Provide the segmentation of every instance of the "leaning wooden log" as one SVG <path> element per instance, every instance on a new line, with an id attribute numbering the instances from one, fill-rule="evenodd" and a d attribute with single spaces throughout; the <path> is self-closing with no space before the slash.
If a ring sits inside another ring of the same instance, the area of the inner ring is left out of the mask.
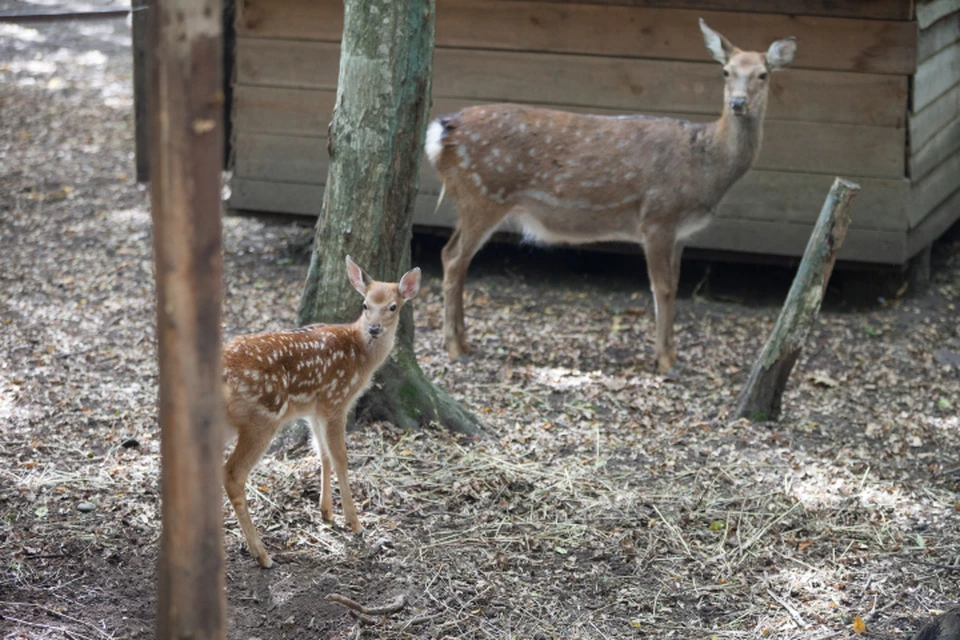
<path id="1" fill-rule="evenodd" d="M 833 267 L 850 222 L 850 204 L 860 190 L 860 186 L 837 177 L 826 199 L 777 322 L 738 399 L 734 417 L 759 421 L 776 419 L 780 417 L 782 396 L 789 377 L 820 308 Z"/>

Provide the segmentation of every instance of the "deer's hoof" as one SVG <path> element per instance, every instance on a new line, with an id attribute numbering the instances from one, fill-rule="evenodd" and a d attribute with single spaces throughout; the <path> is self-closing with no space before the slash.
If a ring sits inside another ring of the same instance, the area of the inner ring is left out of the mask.
<path id="1" fill-rule="evenodd" d="M 658 369 L 661 374 L 667 375 L 672 372 L 676 373 L 676 367 L 677 359 L 675 354 L 670 354 L 666 355 L 658 356 Z"/>
<path id="2" fill-rule="evenodd" d="M 464 342 L 456 342 L 452 343 L 447 343 L 447 349 L 448 355 L 451 361 L 455 361 L 467 357 L 470 352 L 470 347 Z"/>

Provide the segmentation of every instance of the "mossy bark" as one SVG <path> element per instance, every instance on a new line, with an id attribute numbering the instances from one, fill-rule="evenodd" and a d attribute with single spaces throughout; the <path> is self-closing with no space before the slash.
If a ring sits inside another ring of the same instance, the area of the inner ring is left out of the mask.
<path id="1" fill-rule="evenodd" d="M 793 367 L 799 358 L 803 345 L 818 314 L 836 258 L 850 223 L 849 206 L 861 188 L 856 184 L 837 178 L 828 194 L 777 322 L 738 399 L 734 416 L 759 421 L 774 420 L 780 417 L 783 393 Z"/>
<path id="2" fill-rule="evenodd" d="M 298 317 L 300 323 L 353 321 L 359 313 L 361 300 L 348 282 L 344 258 L 348 254 L 376 280 L 397 281 L 410 267 L 410 243 L 412 232 L 412 213 L 418 187 L 422 150 L 430 103 L 434 31 L 434 0 L 346 0 L 337 100 L 327 141 L 331 159 L 321 213 L 316 228 L 315 243 Z M 434 422 L 460 432 L 477 433 L 480 422 L 427 379 L 417 364 L 413 347 L 413 303 L 403 308 L 396 349 L 378 373 L 375 384 L 357 405 L 360 413 L 392 422 L 402 429 L 413 428 Z"/>

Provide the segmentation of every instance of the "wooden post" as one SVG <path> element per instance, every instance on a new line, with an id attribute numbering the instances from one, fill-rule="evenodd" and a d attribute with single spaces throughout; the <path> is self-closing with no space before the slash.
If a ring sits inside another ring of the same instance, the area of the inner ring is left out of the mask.
<path id="1" fill-rule="evenodd" d="M 149 178 L 149 154 L 147 114 L 148 97 L 147 60 L 147 41 L 149 36 L 150 12 L 149 0 L 131 0 L 132 38 L 135 126 L 135 162 L 137 182 L 147 182 Z"/>
<path id="2" fill-rule="evenodd" d="M 820 308 L 837 255 L 850 223 L 849 205 L 860 190 L 860 186 L 837 177 L 826 199 L 775 327 L 752 371 L 744 389 L 738 399 L 734 417 L 744 417 L 758 421 L 776 419 L 780 416 L 782 395 L 790 374 Z"/>
<path id="3" fill-rule="evenodd" d="M 162 464 L 162 529 L 158 576 L 157 638 L 203 640 L 225 638 L 225 620 L 221 469 L 223 449 L 220 346 L 221 289 L 222 275 L 220 200 L 223 145 L 220 0 L 156 0 L 151 6 L 149 60 L 149 144 L 159 352 L 159 410 Z"/>

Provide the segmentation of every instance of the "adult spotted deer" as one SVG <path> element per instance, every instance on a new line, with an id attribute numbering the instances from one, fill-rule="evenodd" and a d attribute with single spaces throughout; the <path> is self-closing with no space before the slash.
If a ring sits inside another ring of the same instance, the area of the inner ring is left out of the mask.
<path id="1" fill-rule="evenodd" d="M 354 323 L 341 325 L 313 325 L 290 331 L 263 333 L 236 337 L 224 346 L 224 399 L 228 423 L 237 432 L 237 443 L 225 466 L 224 484 L 251 553 L 265 569 L 273 564 L 250 518 L 245 492 L 247 478 L 282 424 L 300 417 L 308 418 L 321 458 L 321 514 L 324 520 L 332 520 L 331 462 L 337 476 L 345 518 L 354 533 L 362 531 L 348 482 L 345 428 L 347 415 L 354 402 L 368 387 L 372 377 L 393 348 L 401 307 L 418 294 L 421 276 L 419 267 L 407 272 L 397 284 L 374 281 L 347 256 L 346 261 L 350 283 L 364 297 L 362 314 Z"/>
<path id="2" fill-rule="evenodd" d="M 679 279 L 681 253 L 686 239 L 710 223 L 724 194 L 751 166 L 758 154 L 769 89 L 768 73 L 786 68 L 793 60 L 797 46 L 794 38 L 776 40 L 765 53 L 739 50 L 700 19 L 700 26 L 709 53 L 723 65 L 724 97 L 722 116 L 712 123 L 696 123 L 665 117 L 584 115 L 516 105 L 501 104 L 472 107 L 432 121 L 427 130 L 425 151 L 442 180 L 443 190 L 457 199 L 458 223 L 442 253 L 444 273 L 444 340 L 449 356 L 454 359 L 467 352 L 463 308 L 463 283 L 471 259 L 501 223 L 508 219 L 521 229 L 526 239 L 537 242 L 578 244 L 602 241 L 632 241 L 642 244 L 655 301 L 656 321 L 655 353 L 660 372 L 670 371 L 676 360 L 673 338 L 674 303 Z"/>

